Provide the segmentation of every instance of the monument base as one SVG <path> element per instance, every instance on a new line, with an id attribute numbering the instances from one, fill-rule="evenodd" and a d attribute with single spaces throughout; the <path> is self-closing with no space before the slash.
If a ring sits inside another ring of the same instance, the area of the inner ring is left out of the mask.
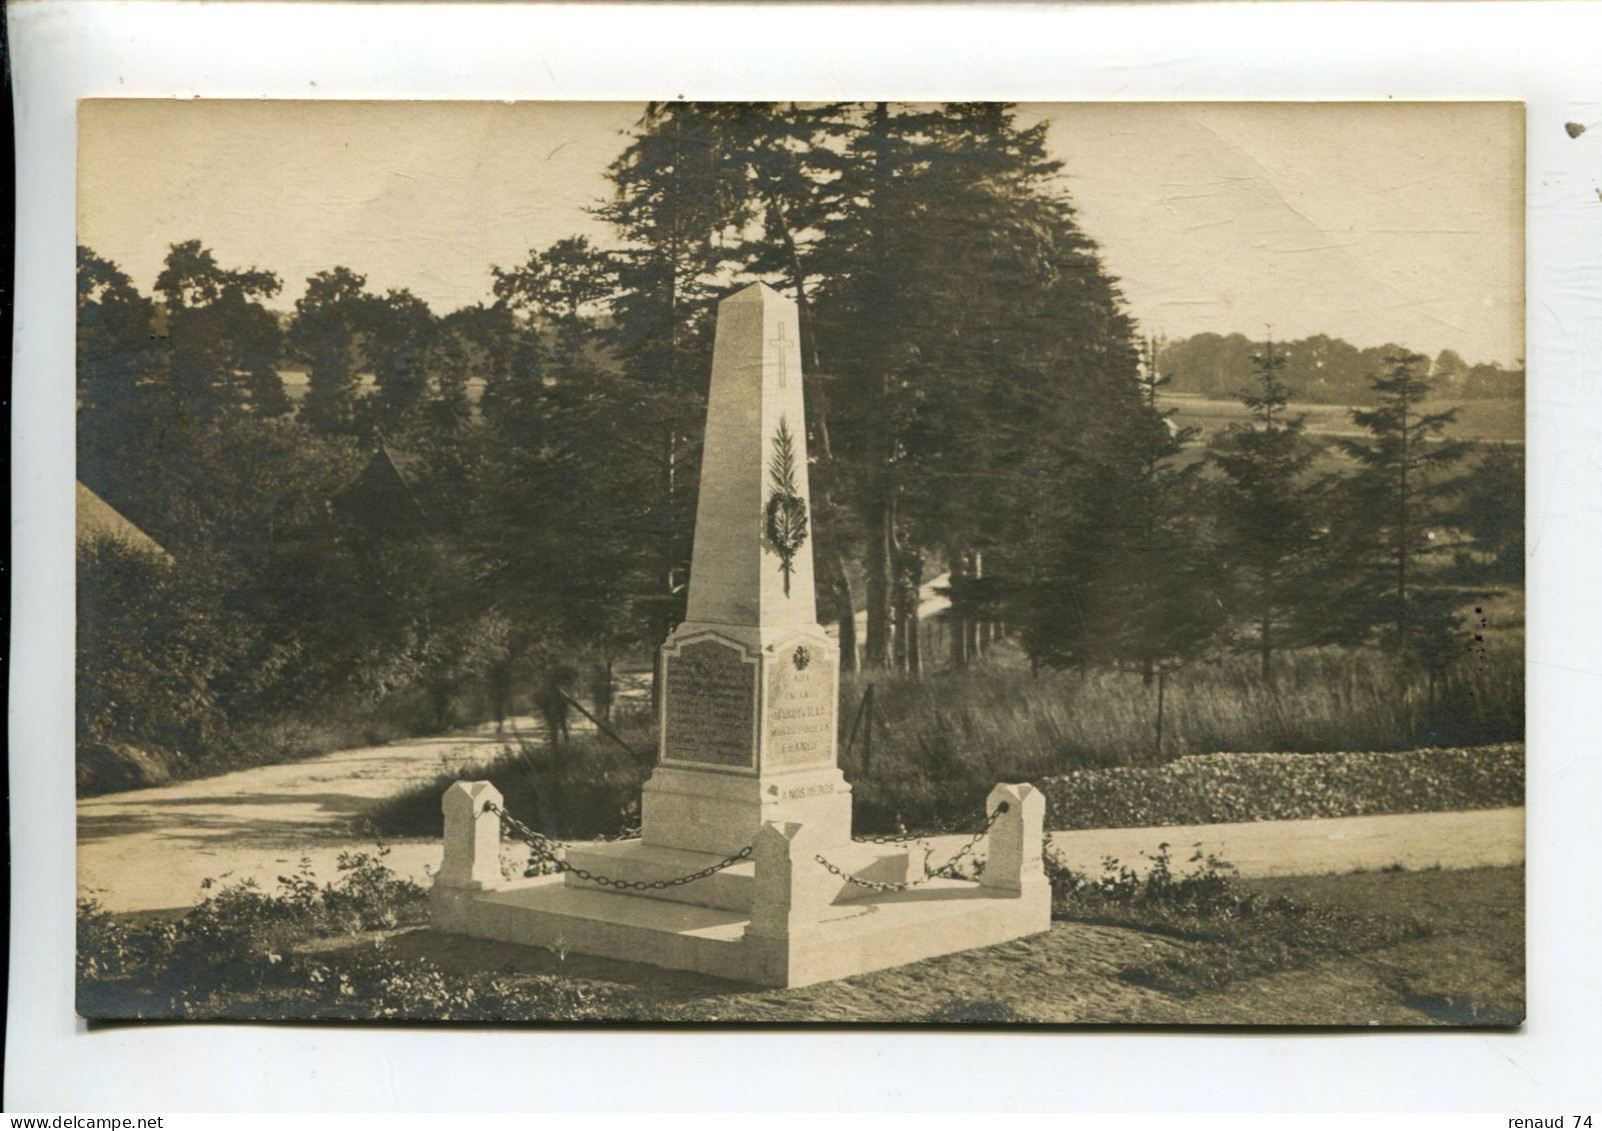
<path id="1" fill-rule="evenodd" d="M 1045 931 L 1050 925 L 1050 890 L 1043 884 L 1031 891 L 1003 893 L 964 881 L 936 880 L 911 891 L 878 894 L 830 908 L 807 932 L 782 938 L 756 936 L 748 913 L 564 885 L 560 875 L 510 882 L 497 890 L 475 891 L 436 886 L 432 895 L 431 926 L 444 932 L 641 963 L 774 987 L 795 987 L 857 975 L 954 952 L 1007 942 Z"/>
<path id="2" fill-rule="evenodd" d="M 724 856 L 632 841 L 570 847 L 565 874 L 509 881 L 498 878 L 500 795 L 486 783 L 458 783 L 445 794 L 446 856 L 431 894 L 431 924 L 440 931 L 680 969 L 765 985 L 788 987 L 851 976 L 935 956 L 1015 940 L 1050 928 L 1050 889 L 1042 868 L 1044 797 L 1028 785 L 999 785 L 987 803 L 985 864 L 977 881 L 930 877 L 922 845 L 873 845 L 825 835 L 827 822 L 772 821 L 755 831 L 750 856 L 687 882 L 674 882 L 724 863 Z"/>
<path id="3" fill-rule="evenodd" d="M 647 845 L 724 856 L 751 845 L 762 824 L 778 821 L 800 823 L 816 829 L 823 841 L 846 844 L 851 838 L 851 788 L 838 767 L 831 766 L 768 777 L 755 777 L 658 766 L 642 788 L 641 807 L 642 838 Z"/>

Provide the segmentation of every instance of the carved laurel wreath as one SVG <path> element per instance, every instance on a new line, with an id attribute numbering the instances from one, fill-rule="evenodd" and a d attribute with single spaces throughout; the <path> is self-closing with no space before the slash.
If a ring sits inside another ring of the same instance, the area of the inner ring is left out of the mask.
<path id="1" fill-rule="evenodd" d="M 781 417 L 773 442 L 773 450 L 769 466 L 771 492 L 765 510 L 765 536 L 779 556 L 785 594 L 789 595 L 795 553 L 805 544 L 807 536 L 807 509 L 805 501 L 799 495 L 796 480 L 796 459 L 795 444 L 785 418 Z"/>

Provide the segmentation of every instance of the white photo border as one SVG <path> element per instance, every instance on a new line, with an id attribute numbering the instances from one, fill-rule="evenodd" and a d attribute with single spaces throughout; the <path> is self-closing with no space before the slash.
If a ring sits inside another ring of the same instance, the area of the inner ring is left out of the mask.
<path id="1" fill-rule="evenodd" d="M 1602 7 L 1567 3 L 1295 3 L 1072 5 L 423 4 L 21 0 L 8 6 L 18 127 L 17 299 L 14 356 L 11 750 L 12 924 L 5 1097 L 10 1111 L 747 1110 L 1602 1111 L 1599 890 L 1602 785 L 1595 704 L 1602 700 L 1602 202 L 1602 89 L 1595 64 Z M 754 99 L 1263 100 L 1512 100 L 1527 103 L 1527 323 L 1529 475 L 1529 1021 L 1521 1032 L 1223 1033 L 1212 1031 L 539 1031 L 184 1025 L 89 1030 L 73 1014 L 72 541 L 75 101 L 115 96 L 238 98 Z M 1563 129 L 1569 120 L 1594 127 L 1575 139 Z"/>

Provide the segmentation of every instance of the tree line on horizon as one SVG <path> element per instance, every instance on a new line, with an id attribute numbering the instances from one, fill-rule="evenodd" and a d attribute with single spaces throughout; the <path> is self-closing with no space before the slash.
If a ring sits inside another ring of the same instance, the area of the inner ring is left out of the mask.
<path id="1" fill-rule="evenodd" d="M 1386 369 L 1394 355 L 1414 355 L 1418 352 L 1394 343 L 1360 348 L 1338 337 L 1321 334 L 1273 343 L 1277 356 L 1284 360 L 1280 376 L 1292 398 L 1312 404 L 1369 405 L 1375 398 L 1372 377 Z M 1163 372 L 1175 374 L 1171 391 L 1232 400 L 1242 392 L 1242 374 L 1250 371 L 1252 357 L 1264 352 L 1269 343 L 1237 333 L 1222 335 L 1207 332 L 1157 343 L 1158 363 Z M 1507 369 L 1495 361 L 1470 364 L 1448 347 L 1431 359 L 1422 355 L 1414 368 L 1430 382 L 1437 395 L 1459 401 L 1488 399 L 1523 400 L 1525 376 L 1522 366 Z"/>
<path id="2" fill-rule="evenodd" d="M 614 662 L 653 650 L 683 615 L 716 300 L 757 278 L 793 296 L 800 306 L 820 616 L 838 624 L 845 663 L 918 672 L 918 588 L 948 570 L 955 618 L 1012 625 L 1035 664 L 1159 671 L 1223 649 L 1251 650 L 1270 680 L 1276 652 L 1324 643 L 1377 644 L 1442 673 L 1463 645 L 1459 594 L 1420 568 L 1454 530 L 1506 579 L 1522 573 L 1521 455 L 1441 439 L 1452 412 L 1434 407 L 1428 360 L 1399 350 L 1371 373 L 1345 475 L 1320 471 L 1290 403 L 1292 352 L 1272 344 L 1241 359 L 1230 392 L 1246 384 L 1249 419 L 1225 431 L 1200 461 L 1157 390 L 1184 385 L 1180 346 L 1142 340 L 1045 151 L 1045 124 L 1019 129 L 1008 104 L 773 106 L 654 103 L 609 171 L 613 192 L 595 210 L 618 233 L 619 251 L 573 236 L 492 271 L 494 300 L 438 315 L 406 289 L 375 293 L 353 267 L 316 273 L 287 319 L 266 308 L 282 285 L 271 271 L 223 266 L 199 240 L 175 243 L 149 297 L 91 248 L 78 251 L 79 477 L 169 549 L 177 565 L 156 568 L 104 543 L 79 554 L 79 739 L 189 751 L 227 740 L 242 721 L 415 696 L 432 726 L 446 726 L 465 683 L 484 684 L 497 713 L 513 685 L 590 679 L 604 716 Z M 299 405 L 284 391 L 284 367 L 307 373 Z M 953 664 L 970 660 L 955 632 Z"/>

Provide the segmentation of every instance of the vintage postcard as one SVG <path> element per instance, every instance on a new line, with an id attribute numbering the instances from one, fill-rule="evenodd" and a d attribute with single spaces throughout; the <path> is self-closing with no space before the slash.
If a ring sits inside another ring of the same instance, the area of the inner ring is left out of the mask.
<path id="1" fill-rule="evenodd" d="M 77 277 L 77 1011 L 87 1018 L 1424 1026 L 1518 1026 L 1524 1018 L 1524 106 L 1514 103 L 486 103 L 98 99 L 80 103 Z"/>

